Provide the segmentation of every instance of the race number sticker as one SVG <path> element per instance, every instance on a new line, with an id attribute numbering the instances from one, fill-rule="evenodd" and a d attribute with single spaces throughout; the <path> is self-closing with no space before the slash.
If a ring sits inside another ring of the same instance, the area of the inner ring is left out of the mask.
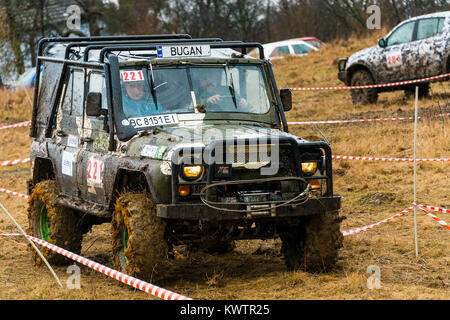
<path id="1" fill-rule="evenodd" d="M 209 45 L 179 45 L 175 46 L 157 46 L 157 58 L 165 58 L 186 57 L 203 57 L 211 55 L 211 49 Z"/>
<path id="2" fill-rule="evenodd" d="M 140 117 L 130 118 L 128 120 L 131 125 L 135 128 L 137 129 L 146 127 L 161 126 L 172 124 L 176 124 L 179 123 L 178 117 L 177 114 L 165 114 L 163 115 L 156 115 Z"/>
<path id="3" fill-rule="evenodd" d="M 386 54 L 387 63 L 387 67 L 390 68 L 391 68 L 402 65 L 402 56 L 400 48 L 399 50 L 394 50 Z"/>
<path id="4" fill-rule="evenodd" d="M 126 70 L 121 71 L 121 76 L 123 81 L 126 82 L 139 81 L 143 81 L 144 79 L 143 71 L 141 70 Z"/>
<path id="5" fill-rule="evenodd" d="M 87 181 L 88 185 L 92 185 L 102 187 L 102 184 L 104 164 L 103 161 L 95 159 L 96 158 L 91 157 L 89 160 L 87 170 Z"/>
<path id="6" fill-rule="evenodd" d="M 62 161 L 61 159 L 62 167 L 62 171 L 61 169 L 62 174 L 69 176 L 73 176 L 73 169 L 74 157 L 74 153 L 63 151 L 62 154 Z"/>

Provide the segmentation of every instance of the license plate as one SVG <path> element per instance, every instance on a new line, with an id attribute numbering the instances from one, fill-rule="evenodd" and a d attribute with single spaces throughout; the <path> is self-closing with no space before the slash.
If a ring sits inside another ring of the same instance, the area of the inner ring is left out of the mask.
<path id="1" fill-rule="evenodd" d="M 164 115 L 156 115 L 140 117 L 130 118 L 128 120 L 131 125 L 135 128 L 140 128 L 158 126 L 162 126 L 171 124 L 175 124 L 180 123 L 178 119 L 177 114 L 166 114 Z"/>
<path id="2" fill-rule="evenodd" d="M 256 193 L 252 194 L 243 194 L 241 195 L 243 202 L 249 203 L 258 202 L 264 202 L 269 200 L 269 194 L 267 193 Z"/>

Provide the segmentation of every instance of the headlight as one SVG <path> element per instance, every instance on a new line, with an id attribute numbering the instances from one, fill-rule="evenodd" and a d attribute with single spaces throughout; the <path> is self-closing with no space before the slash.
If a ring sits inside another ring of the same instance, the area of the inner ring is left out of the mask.
<path id="1" fill-rule="evenodd" d="M 317 162 L 303 162 L 305 163 L 301 163 L 302 172 L 307 175 L 313 175 L 317 170 L 318 166 Z"/>
<path id="2" fill-rule="evenodd" d="M 184 166 L 183 169 L 183 176 L 188 179 L 196 179 L 202 175 L 203 171 L 203 166 L 199 165 L 195 165 L 191 166 Z"/>

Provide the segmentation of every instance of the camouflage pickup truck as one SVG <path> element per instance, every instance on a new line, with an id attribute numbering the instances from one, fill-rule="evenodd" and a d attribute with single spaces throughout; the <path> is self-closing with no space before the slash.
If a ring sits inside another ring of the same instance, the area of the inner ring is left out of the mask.
<path id="1" fill-rule="evenodd" d="M 408 80 L 421 79 L 442 74 L 450 73 L 450 11 L 446 11 L 412 18 L 401 23 L 383 38 L 379 39 L 378 46 L 367 48 L 354 54 L 347 58 L 339 59 L 338 64 L 338 78 L 348 86 L 368 85 L 389 83 Z M 379 92 L 397 90 L 405 90 L 406 95 L 412 95 L 415 86 L 419 85 L 419 96 L 423 97 L 429 95 L 430 82 L 422 82 L 415 85 L 407 85 L 391 87 L 351 90 L 352 101 L 356 104 L 376 103 Z"/>
<path id="2" fill-rule="evenodd" d="M 110 221 L 112 250 L 115 268 L 141 279 L 152 280 L 164 275 L 165 265 L 174 258 L 177 246 L 183 245 L 212 253 L 224 253 L 233 249 L 234 240 L 282 238 L 282 249 L 289 270 L 301 268 L 312 272 L 329 270 L 336 262 L 338 250 L 342 245 L 339 211 L 341 197 L 333 194 L 331 148 L 326 142 L 309 142 L 289 133 L 284 112 L 292 108 L 291 92 L 287 89 L 278 90 L 270 63 L 264 57 L 262 46 L 257 43 L 229 42 L 218 39 L 193 39 L 188 35 L 161 35 L 87 38 L 47 38 L 40 40 L 35 92 L 31 129 L 32 178 L 28 181 L 29 201 L 29 230 L 31 234 L 76 253 L 80 253 L 83 236 L 94 225 Z M 53 263 L 65 263 L 67 259 L 44 248 L 46 257 Z M 261 55 L 255 59 L 246 54 L 250 48 L 257 48 Z"/>

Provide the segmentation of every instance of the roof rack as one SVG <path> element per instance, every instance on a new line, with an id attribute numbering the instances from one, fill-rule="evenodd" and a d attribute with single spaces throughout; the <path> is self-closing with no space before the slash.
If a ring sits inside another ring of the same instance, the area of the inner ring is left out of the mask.
<path id="1" fill-rule="evenodd" d="M 136 47 L 140 45 L 144 46 L 154 44 L 152 43 L 159 44 L 187 43 L 195 42 L 199 43 L 212 42 L 223 42 L 223 40 L 219 38 L 206 38 L 202 39 L 191 39 L 169 40 L 165 40 L 161 41 L 157 40 L 141 41 L 135 41 L 120 43 L 117 47 L 135 45 Z M 88 46 L 87 45 L 83 54 L 83 61 L 88 63 L 89 55 L 90 51 L 103 49 L 105 47 L 109 47 L 115 43 L 105 43 L 99 42 L 101 43 L 90 43 Z"/>
<path id="2" fill-rule="evenodd" d="M 247 48 L 258 48 L 260 55 L 260 59 L 264 59 L 264 51 L 262 45 L 259 43 L 254 42 L 246 43 L 238 41 L 224 41 L 222 42 L 213 42 L 209 44 L 212 49 L 227 48 L 239 48 L 243 49 L 244 55 Z M 106 46 L 102 48 L 100 53 L 98 62 L 103 63 L 107 54 L 116 51 L 131 51 L 152 50 L 156 50 L 159 45 L 155 45 L 141 46 L 137 45 L 123 46 Z M 199 39 L 193 39 L 189 43 L 194 45 L 197 44 L 204 44 L 204 42 L 198 41 Z"/>
<path id="3" fill-rule="evenodd" d="M 41 64 L 44 61 L 62 63 L 65 65 L 75 65 L 83 67 L 96 68 L 106 68 L 105 62 L 105 58 L 115 51 L 129 51 L 156 50 L 158 46 L 166 44 L 185 43 L 194 44 L 209 44 L 212 49 L 228 48 L 231 49 L 242 49 L 242 54 L 246 54 L 248 48 L 258 48 L 260 55 L 260 59 L 264 60 L 264 51 L 262 45 L 254 42 L 246 43 L 239 41 L 224 41 L 219 38 L 205 38 L 193 39 L 189 34 L 171 34 L 169 35 L 146 35 L 124 36 L 89 37 L 67 38 L 44 38 L 39 41 L 36 67 L 35 86 L 34 90 L 32 120 L 30 131 L 30 137 L 36 136 L 36 129 L 35 122 L 37 114 L 37 106 L 40 82 L 39 84 Z M 43 55 L 44 47 L 49 43 L 66 44 L 64 59 L 57 58 Z M 85 47 L 82 61 L 70 59 L 70 51 L 75 47 Z M 94 62 L 89 61 L 89 50 L 101 50 L 98 61 Z"/>
<path id="4" fill-rule="evenodd" d="M 193 39 L 189 34 L 160 34 L 158 35 L 143 35 L 121 36 L 104 36 L 82 37 L 63 37 L 43 38 L 39 41 L 38 46 L 38 56 L 42 56 L 43 52 L 44 45 L 50 43 L 70 43 L 93 42 L 108 42 L 112 43 L 117 42 L 147 40 L 182 39 Z"/>

